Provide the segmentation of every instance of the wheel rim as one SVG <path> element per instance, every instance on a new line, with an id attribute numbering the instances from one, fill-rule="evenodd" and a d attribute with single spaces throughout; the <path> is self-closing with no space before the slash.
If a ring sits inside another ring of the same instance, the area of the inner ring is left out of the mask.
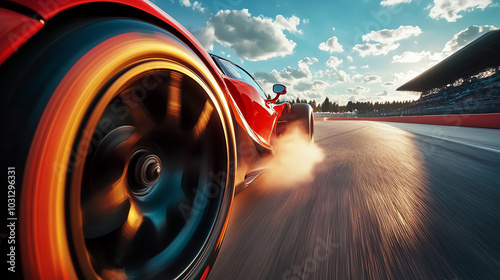
<path id="1" fill-rule="evenodd" d="M 93 131 L 89 141 L 81 140 L 74 148 L 89 147 L 82 167 L 75 169 L 69 183 L 69 189 L 74 190 L 69 201 L 75 201 L 76 197 L 80 203 L 69 204 L 71 219 L 71 230 L 75 245 L 75 252 L 82 265 L 82 270 L 91 270 L 101 277 L 159 275 L 163 278 L 176 278 L 188 273 L 187 269 L 196 261 L 203 252 L 220 210 L 228 168 L 226 134 L 221 113 L 204 83 L 187 69 L 174 63 L 157 61 L 139 64 L 120 76 L 104 94 L 102 99 L 87 119 L 82 131 Z M 146 79 L 157 82 L 158 87 L 150 87 Z M 135 89 L 138 93 L 132 101 L 127 95 L 133 95 Z M 129 115 L 119 109 L 128 108 Z M 99 130 L 109 126 L 109 130 Z"/>

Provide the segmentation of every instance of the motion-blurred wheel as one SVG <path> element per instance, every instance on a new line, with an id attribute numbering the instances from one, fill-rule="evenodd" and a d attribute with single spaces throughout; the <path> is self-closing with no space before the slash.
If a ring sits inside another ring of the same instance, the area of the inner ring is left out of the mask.
<path id="1" fill-rule="evenodd" d="M 212 75 L 195 53 L 168 32 L 147 23 L 126 19 L 99 19 L 43 30 L 22 50 L 22 55 L 12 57 L 3 69 L 1 83 L 8 86 L 2 109 L 14 123 L 7 125 L 3 147 L 10 147 L 6 154 L 9 162 L 16 164 L 18 177 L 22 177 L 20 233 L 22 263 L 26 279 L 99 278 L 131 278 L 194 279 L 205 278 L 221 244 L 233 194 L 235 153 L 233 129 L 228 108 Z"/>
<path id="2" fill-rule="evenodd" d="M 280 119 L 282 127 L 281 129 L 277 128 L 282 132 L 285 132 L 288 126 L 292 124 L 297 125 L 302 132 L 309 137 L 310 141 L 314 143 L 314 119 L 312 107 L 308 104 L 302 103 L 297 103 L 292 105 L 289 113 L 284 112 L 281 119 Z"/>

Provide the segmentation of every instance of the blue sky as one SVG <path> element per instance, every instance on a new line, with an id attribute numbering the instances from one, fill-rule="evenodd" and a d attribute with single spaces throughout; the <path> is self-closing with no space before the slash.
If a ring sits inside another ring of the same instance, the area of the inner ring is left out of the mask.
<path id="1" fill-rule="evenodd" d="M 192 32 L 208 51 L 227 58 L 240 65 L 254 75 L 265 91 L 270 93 L 272 84 L 278 82 L 287 85 L 289 91 L 284 99 L 298 97 L 323 101 L 326 96 L 340 104 L 350 101 L 385 101 L 415 99 L 415 94 L 396 92 L 396 88 L 486 32 L 500 27 L 500 0 L 385 0 L 297 1 L 257 0 L 253 1 L 233 0 L 158 0 L 152 1 Z"/>

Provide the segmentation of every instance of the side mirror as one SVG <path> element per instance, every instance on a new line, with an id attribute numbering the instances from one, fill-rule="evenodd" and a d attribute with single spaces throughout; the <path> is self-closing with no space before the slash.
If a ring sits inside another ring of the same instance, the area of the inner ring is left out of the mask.
<path id="1" fill-rule="evenodd" d="M 281 84 L 274 84 L 273 87 L 273 92 L 277 94 L 278 96 L 281 95 L 286 94 L 287 90 L 286 92 L 286 86 L 285 86 Z"/>
<path id="2" fill-rule="evenodd" d="M 270 100 L 267 100 L 268 103 L 273 103 L 277 102 L 277 101 L 281 95 L 286 94 L 286 86 L 285 86 L 281 84 L 274 84 L 273 87 L 273 92 L 276 93 L 276 97 Z"/>

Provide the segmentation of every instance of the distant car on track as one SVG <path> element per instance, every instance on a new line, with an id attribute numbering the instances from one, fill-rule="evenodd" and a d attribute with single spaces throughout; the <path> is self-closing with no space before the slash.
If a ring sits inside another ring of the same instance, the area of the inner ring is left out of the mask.
<path id="1" fill-rule="evenodd" d="M 205 279 L 220 248 L 227 225 L 235 188 L 245 188 L 261 173 L 260 158 L 273 153 L 273 140 L 290 122 L 299 121 L 309 137 L 313 138 L 312 108 L 306 104 L 274 103 L 287 91 L 284 85 L 274 85 L 275 97 L 269 100 L 256 82 L 245 70 L 223 58 L 209 55 L 189 32 L 164 12 L 147 1 L 94 0 L 62 1 L 14 0 L 1 3 L 0 77 L 3 98 L 1 111 L 5 121 L 1 139 L 2 162 L 9 166 L 9 181 L 15 201 L 18 234 L 16 243 L 18 276 L 28 279 L 124 278 Z"/>

